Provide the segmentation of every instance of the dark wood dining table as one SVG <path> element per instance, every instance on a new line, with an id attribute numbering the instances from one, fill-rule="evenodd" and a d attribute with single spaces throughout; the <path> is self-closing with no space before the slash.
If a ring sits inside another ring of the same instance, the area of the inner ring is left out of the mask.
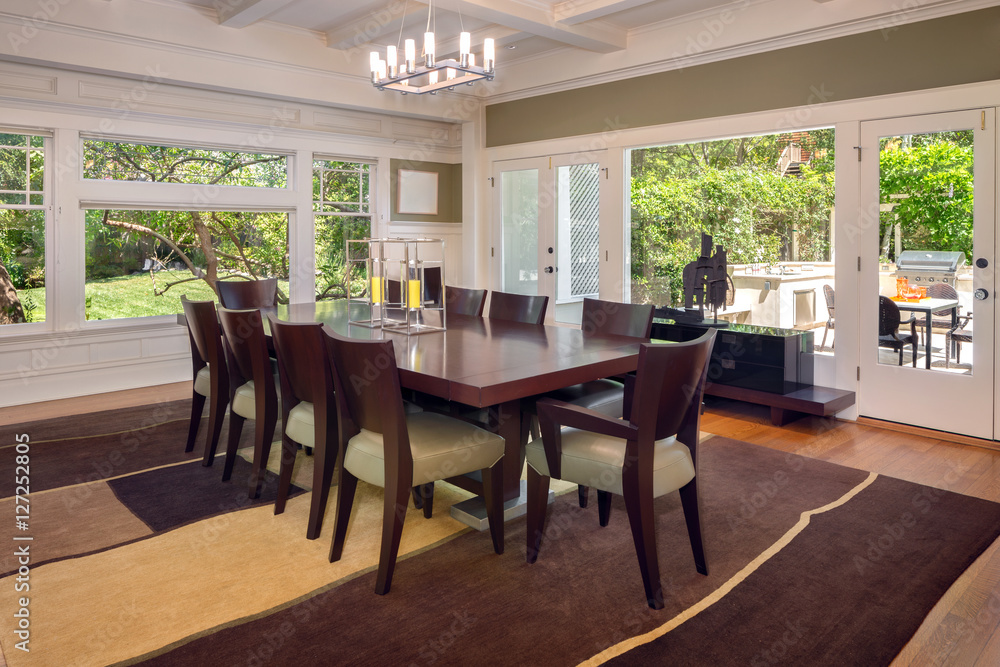
<path id="1" fill-rule="evenodd" d="M 277 317 L 290 321 L 314 321 L 324 323 L 340 334 L 362 339 L 392 339 L 402 387 L 474 408 L 489 408 L 495 432 L 505 438 L 504 471 L 504 500 L 513 500 L 519 496 L 521 470 L 528 431 L 521 408 L 522 400 L 566 386 L 637 370 L 638 343 L 630 337 L 584 335 L 579 328 L 536 325 L 460 315 L 447 315 L 446 330 L 409 335 L 348 323 L 348 304 L 343 300 L 278 306 Z M 482 484 L 475 479 L 463 478 L 449 481 L 478 494 Z"/>

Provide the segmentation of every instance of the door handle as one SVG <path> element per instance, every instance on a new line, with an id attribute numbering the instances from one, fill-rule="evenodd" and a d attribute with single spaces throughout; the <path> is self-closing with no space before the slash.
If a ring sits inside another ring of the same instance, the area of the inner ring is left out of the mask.
<path id="1" fill-rule="evenodd" d="M 987 299 L 989 296 L 989 291 L 983 288 L 979 288 L 974 291 L 974 295 L 975 299 L 982 301 Z"/>
<path id="2" fill-rule="evenodd" d="M 552 266 L 547 266 L 544 268 L 544 272 L 548 274 L 549 274 L 553 273 L 554 269 Z"/>

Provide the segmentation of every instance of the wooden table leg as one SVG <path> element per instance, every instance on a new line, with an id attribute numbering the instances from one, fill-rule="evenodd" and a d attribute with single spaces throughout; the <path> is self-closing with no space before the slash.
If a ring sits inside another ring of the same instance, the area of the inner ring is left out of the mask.
<path id="1" fill-rule="evenodd" d="M 491 417 L 495 417 L 495 422 L 492 418 L 490 423 L 495 424 L 495 432 L 505 439 L 505 446 L 503 472 L 504 491 L 503 498 L 505 502 L 519 497 L 521 472 L 523 468 L 525 454 L 524 450 L 527 440 L 527 430 L 522 428 L 522 415 L 520 405 L 520 399 L 503 403 L 490 409 Z"/>

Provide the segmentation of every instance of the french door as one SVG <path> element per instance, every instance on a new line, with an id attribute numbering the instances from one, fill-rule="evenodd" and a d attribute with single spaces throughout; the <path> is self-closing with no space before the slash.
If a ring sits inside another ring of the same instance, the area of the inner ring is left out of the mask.
<path id="1" fill-rule="evenodd" d="M 494 283 L 500 291 L 549 296 L 546 323 L 581 324 L 583 298 L 599 296 L 602 261 L 601 242 L 601 201 L 607 198 L 607 172 L 603 162 L 603 154 L 576 154 L 495 162 L 494 168 Z"/>
<path id="2" fill-rule="evenodd" d="M 994 109 L 985 109 L 866 122 L 861 125 L 861 196 L 859 308 L 860 352 L 859 413 L 864 416 L 989 439 L 996 438 L 995 330 L 996 142 Z M 910 281 L 910 285 L 934 286 L 932 293 L 952 305 L 932 313 L 930 330 L 918 294 L 897 296 L 897 273 L 893 263 L 902 251 L 918 251 L 929 260 L 941 258 L 940 251 L 952 252 L 960 267 L 954 276 L 932 271 Z M 892 321 L 897 310 L 902 321 L 896 333 L 879 329 L 880 319 Z M 947 338 L 953 308 L 957 308 L 959 334 Z M 915 367 L 910 337 L 914 331 L 918 340 Z M 880 296 L 889 298 L 880 311 Z"/>

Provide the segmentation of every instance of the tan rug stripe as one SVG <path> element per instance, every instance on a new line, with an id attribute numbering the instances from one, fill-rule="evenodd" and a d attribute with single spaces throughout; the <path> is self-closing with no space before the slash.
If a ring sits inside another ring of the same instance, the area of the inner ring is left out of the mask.
<path id="1" fill-rule="evenodd" d="M 866 479 L 840 498 L 820 508 L 803 512 L 798 522 L 776 542 L 716 590 L 696 604 L 689 607 L 663 625 L 649 632 L 623 641 L 594 656 L 581 664 L 586 666 L 599 665 L 636 647 L 650 642 L 664 635 L 721 600 L 740 583 L 767 561 L 778 553 L 809 525 L 812 516 L 824 513 L 844 505 L 859 493 L 872 484 L 879 476 L 873 472 Z"/>
<path id="2" fill-rule="evenodd" d="M 360 482 L 343 559 L 334 565 L 328 562 L 335 501 L 331 501 L 321 537 L 313 542 L 304 538 L 310 494 L 290 499 L 284 515 L 274 516 L 270 505 L 218 516 L 145 540 L 81 558 L 44 565 L 32 571 L 32 649 L 29 655 L 12 649 L 12 615 L 0 616 L 0 640 L 10 667 L 37 665 L 106 664 L 145 654 L 183 638 L 279 606 L 377 564 L 381 524 L 382 490 Z M 421 512 L 411 509 L 407 515 L 400 553 L 409 554 L 468 529 L 450 518 L 445 508 L 467 496 L 445 485 L 438 485 L 435 499 L 441 508 L 430 521 L 423 519 Z M 7 609 L 16 608 L 13 581 L 0 581 L 0 605 Z"/>
<path id="3" fill-rule="evenodd" d="M 31 495 L 30 531 L 25 533 L 32 536 L 30 550 L 34 562 L 48 561 L 98 550 L 150 535 L 152 531 L 120 503 L 106 483 L 102 481 L 78 487 L 57 489 Z M 14 526 L 14 497 L 0 501 L 0 522 L 6 526 Z M 13 548 L 0 555 L 0 572 L 8 572 L 18 568 Z"/>
<path id="4" fill-rule="evenodd" d="M 105 438 L 111 436 L 144 431 L 175 422 L 182 421 L 189 421 L 189 419 L 179 418 L 154 423 L 144 424 L 140 427 L 118 431 L 113 431 L 106 433 L 97 433 L 90 435 L 76 436 L 43 440 L 30 440 L 32 445 L 47 443 L 55 443 L 73 440 L 82 440 L 94 438 Z M 199 444 L 203 445 L 204 431 L 199 431 L 199 438 L 196 444 L 196 451 Z M 12 442 L 0 446 L 0 450 L 3 450 L 15 447 L 16 443 Z M 26 429 L 30 437 L 30 424 Z M 202 419 L 207 423 L 207 416 Z"/>

